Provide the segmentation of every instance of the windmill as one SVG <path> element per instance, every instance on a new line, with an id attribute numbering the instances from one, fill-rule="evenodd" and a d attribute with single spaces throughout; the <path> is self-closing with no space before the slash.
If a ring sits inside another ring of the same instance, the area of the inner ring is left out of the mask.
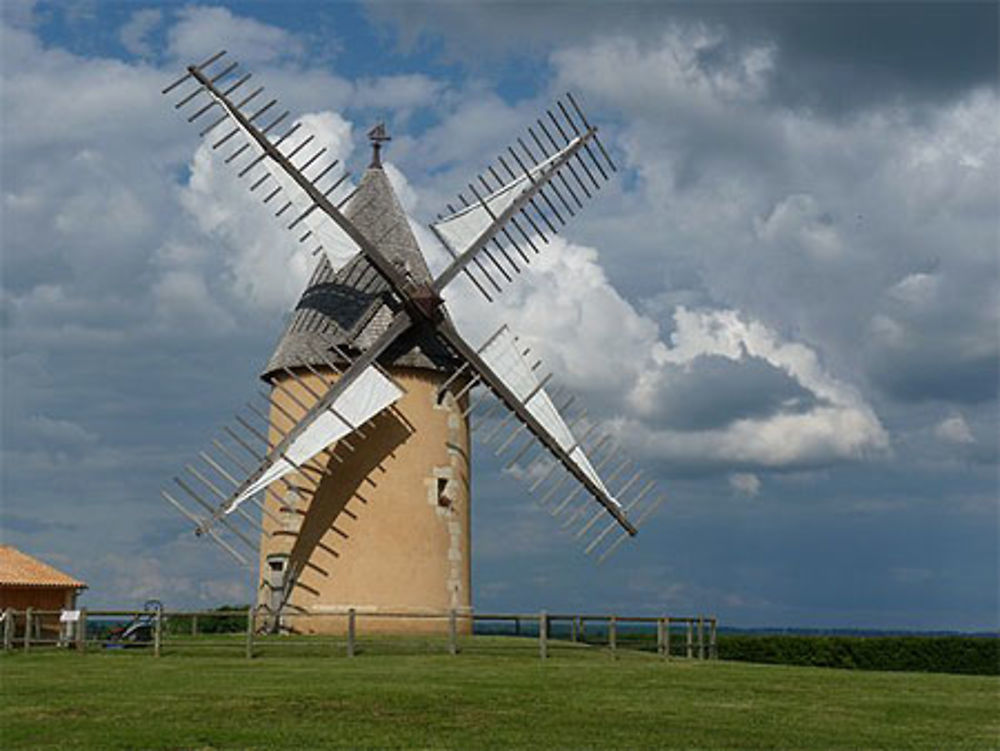
<path id="1" fill-rule="evenodd" d="M 654 485 L 566 392 L 548 389 L 551 374 L 539 376 L 540 363 L 506 325 L 475 347 L 457 331 L 441 296 L 460 275 L 490 302 L 522 273 L 553 235 L 591 199 L 616 168 L 592 126 L 570 93 L 545 112 L 429 226 L 452 260 L 433 278 L 383 170 L 380 153 L 389 136 L 381 123 L 370 131 L 373 159 L 356 186 L 299 121 L 294 121 L 222 51 L 193 66 L 162 91 L 181 93 L 176 105 L 209 141 L 263 205 L 319 258 L 314 274 L 262 376 L 270 387 L 198 454 L 199 462 L 186 465 L 162 496 L 240 563 L 261 570 L 259 603 L 277 615 L 285 609 L 468 610 L 471 604 L 469 566 L 469 435 L 475 431 L 510 470 L 526 478 L 538 501 L 602 562 L 663 502 Z"/>

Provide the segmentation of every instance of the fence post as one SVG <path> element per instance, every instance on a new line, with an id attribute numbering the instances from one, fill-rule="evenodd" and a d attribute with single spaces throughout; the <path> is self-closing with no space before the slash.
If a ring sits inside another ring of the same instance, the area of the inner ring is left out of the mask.
<path id="1" fill-rule="evenodd" d="M 9 607 L 5 609 L 3 619 L 4 624 L 3 633 L 3 648 L 5 652 L 12 649 L 14 619 L 15 617 L 13 608 Z"/>
<path id="2" fill-rule="evenodd" d="M 686 621 L 686 657 L 689 659 L 693 657 L 693 622 L 691 618 L 687 618 Z"/>
<path id="3" fill-rule="evenodd" d="M 86 607 L 80 609 L 80 616 L 76 625 L 77 629 L 76 635 L 77 649 L 80 653 L 84 653 L 86 651 L 87 639 L 87 628 L 88 612 Z"/>
<path id="4" fill-rule="evenodd" d="M 23 637 L 23 648 L 25 652 L 29 652 L 30 647 L 32 620 L 32 607 L 27 607 L 25 611 L 25 625 Z"/>
<path id="5" fill-rule="evenodd" d="M 574 615 L 571 619 L 570 624 L 570 638 L 573 643 L 577 642 L 578 620 L 578 616 Z"/>
<path id="6" fill-rule="evenodd" d="M 668 659 L 671 657 L 671 646 L 670 642 L 671 636 L 671 620 L 669 616 L 664 617 L 665 622 L 664 657 Z"/>
<path id="7" fill-rule="evenodd" d="M 612 655 L 616 656 L 617 640 L 617 618 L 615 615 L 611 615 L 609 619 L 608 635 L 609 641 L 609 645 Z"/>
<path id="8" fill-rule="evenodd" d="M 542 610 L 539 615 L 539 650 L 541 660 L 546 660 L 548 650 L 547 646 L 548 626 L 548 619 L 546 611 Z"/>
<path id="9" fill-rule="evenodd" d="M 195 638 L 198 634 L 198 614 L 193 612 L 191 619 L 191 636 Z"/>
<path id="10" fill-rule="evenodd" d="M 245 655 L 247 659 L 252 659 L 254 655 L 253 651 L 254 647 L 253 641 L 254 637 L 255 615 L 257 609 L 253 606 L 249 606 L 247 612 L 246 641 L 246 653 Z"/>
<path id="11" fill-rule="evenodd" d="M 717 641 L 717 619 L 714 615 L 710 620 L 709 643 L 709 659 L 714 660 L 718 660 Z"/>
<path id="12" fill-rule="evenodd" d="M 704 617 L 701 615 L 698 616 L 698 632 L 697 636 L 698 650 L 698 660 L 705 660 L 705 650 L 704 627 Z"/>
<path id="13" fill-rule="evenodd" d="M 350 608 L 348 611 L 347 638 L 347 644 L 346 648 L 347 652 L 347 657 L 353 658 L 355 654 L 356 617 L 356 612 L 354 608 Z"/>
<path id="14" fill-rule="evenodd" d="M 657 619 L 657 652 L 660 657 L 665 657 L 665 652 L 664 648 L 665 640 L 665 636 L 664 619 L 661 617 Z"/>
<path id="15" fill-rule="evenodd" d="M 457 641 L 457 613 L 456 609 L 452 608 L 449 613 L 449 642 L 448 644 L 449 654 L 453 656 L 458 654 Z"/>
<path id="16" fill-rule="evenodd" d="M 515 636 L 521 636 L 521 621 L 520 617 L 516 616 L 514 618 L 515 632 Z"/>
<path id="17" fill-rule="evenodd" d="M 585 624 L 586 620 L 583 616 L 579 616 L 579 638 L 581 642 L 586 642 L 586 637 Z"/>
<path id="18" fill-rule="evenodd" d="M 162 609 L 157 607 L 154 619 L 154 657 L 161 657 L 162 628 Z"/>

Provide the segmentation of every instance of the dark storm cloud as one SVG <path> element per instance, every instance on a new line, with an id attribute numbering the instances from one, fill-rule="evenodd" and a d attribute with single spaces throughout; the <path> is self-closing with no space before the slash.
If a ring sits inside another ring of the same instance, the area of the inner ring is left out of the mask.
<path id="1" fill-rule="evenodd" d="M 670 368 L 655 414 L 671 428 L 684 431 L 720 428 L 742 419 L 763 418 L 780 413 L 800 413 L 809 411 L 817 405 L 817 398 L 787 373 L 762 358 L 747 356 L 738 361 L 715 355 L 700 355 L 684 367 Z"/>
<path id="2" fill-rule="evenodd" d="M 997 40 L 998 6 L 994 3 L 756 3 L 711 5 L 688 10 L 685 15 L 715 20 L 725 25 L 738 37 L 756 37 L 762 41 L 770 38 L 779 46 L 778 73 L 773 92 L 776 99 L 832 112 L 881 103 L 901 97 L 947 99 L 970 87 L 997 84 Z"/>
<path id="3" fill-rule="evenodd" d="M 997 385 L 1000 380 L 1000 364 L 995 353 L 989 353 L 957 361 L 948 357 L 949 352 L 941 352 L 936 356 L 927 351 L 914 351 L 893 359 L 884 359 L 876 363 L 873 369 L 872 377 L 876 384 L 893 397 L 902 401 L 938 400 L 966 404 L 975 404 L 995 399 L 997 394 Z"/>
<path id="4" fill-rule="evenodd" d="M 950 269 L 947 265 L 934 274 L 916 273 L 908 276 L 890 289 L 875 320 L 875 333 L 864 345 L 869 365 L 870 380 L 890 398 L 909 403 L 934 400 L 962 405 L 975 405 L 996 399 L 1000 375 L 1000 342 L 997 337 L 996 281 L 999 275 L 996 259 L 987 260 L 981 265 L 969 264 L 967 268 Z M 997 238 L 986 235 L 979 239 L 984 256 L 996 248 Z"/>
<path id="5" fill-rule="evenodd" d="M 777 102 L 837 113 L 902 97 L 939 100 L 979 85 L 997 85 L 998 7 L 995 3 L 633 3 L 584 3 L 571 6 L 561 3 L 394 3 L 369 3 L 369 15 L 393 29 L 404 46 L 442 43 L 446 57 L 471 65 L 493 65 L 498 57 L 518 58 L 523 65 L 525 51 L 542 58 L 555 47 L 619 34 L 652 42 L 672 23 L 703 24 L 723 29 L 736 45 L 774 44 L 779 51 L 779 73 L 771 92 Z M 700 63 L 707 67 L 725 64 L 730 46 L 721 44 L 704 49 Z"/>

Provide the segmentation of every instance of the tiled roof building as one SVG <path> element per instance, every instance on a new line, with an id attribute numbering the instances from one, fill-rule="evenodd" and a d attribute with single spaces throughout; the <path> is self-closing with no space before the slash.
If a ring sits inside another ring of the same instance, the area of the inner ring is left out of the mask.
<path id="1" fill-rule="evenodd" d="M 0 545 L 0 609 L 11 608 L 22 611 L 28 607 L 38 610 L 56 610 L 73 607 L 79 590 L 86 588 L 86 583 L 55 568 L 9 545 Z"/>

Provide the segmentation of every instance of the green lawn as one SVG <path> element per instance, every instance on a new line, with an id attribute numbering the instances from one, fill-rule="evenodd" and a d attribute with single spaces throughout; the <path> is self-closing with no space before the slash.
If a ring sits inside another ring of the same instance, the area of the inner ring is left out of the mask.
<path id="1" fill-rule="evenodd" d="M 235 650 L 227 654 L 169 653 L 157 660 L 148 651 L 16 653 L 0 656 L 0 746 L 6 749 L 138 749 L 491 748 L 684 748 L 951 749 L 1000 747 L 1000 680 L 996 677 L 854 671 L 723 662 L 663 661 L 653 655 L 622 652 L 614 660 L 605 649 L 562 647 L 543 663 L 532 649 L 469 651 L 459 656 L 362 653 L 355 659 L 281 650 L 247 661 Z"/>

